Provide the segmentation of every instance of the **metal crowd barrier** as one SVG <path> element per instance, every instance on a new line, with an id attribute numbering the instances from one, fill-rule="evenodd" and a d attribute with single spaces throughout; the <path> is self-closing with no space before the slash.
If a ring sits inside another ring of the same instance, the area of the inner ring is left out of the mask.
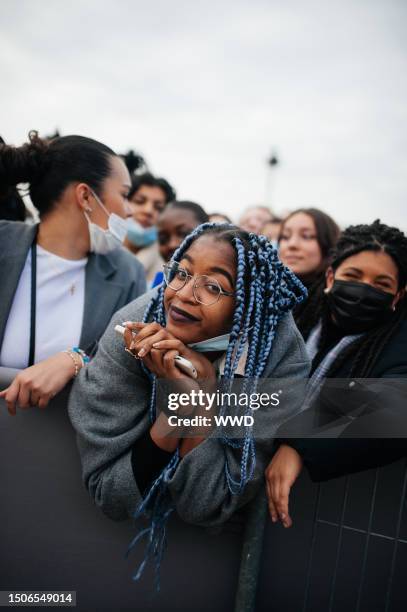
<path id="1" fill-rule="evenodd" d="M 405 612 L 407 608 L 407 509 L 406 505 L 407 463 L 403 460 L 384 467 L 355 474 L 318 485 L 311 483 L 304 473 L 291 494 L 291 507 L 295 525 L 289 530 L 275 529 L 268 522 L 265 533 L 256 612 Z"/>
<path id="2" fill-rule="evenodd" d="M 32 408 L 18 411 L 14 418 L 8 414 L 4 401 L 0 399 L 0 591 L 76 591 L 77 610 L 81 612 L 132 610 L 162 612 L 199 612 L 232 610 L 239 567 L 242 531 L 231 530 L 211 535 L 205 530 L 183 523 L 174 516 L 170 522 L 167 547 L 161 567 L 161 591 L 154 595 L 154 574 L 149 570 L 138 583 L 131 579 L 143 555 L 143 546 L 138 546 L 127 560 L 124 555 L 135 531 L 131 521 L 115 522 L 107 518 L 93 504 L 81 481 L 81 472 L 75 437 L 66 412 L 67 393 L 62 393 L 45 409 Z M 0 368 L 0 390 L 8 384 L 7 372 Z"/>
<path id="3" fill-rule="evenodd" d="M 214 534 L 172 518 L 168 535 L 168 547 L 162 564 L 160 593 L 154 595 L 152 571 L 135 583 L 131 577 L 142 556 L 141 546 L 129 560 L 123 556 L 135 531 L 130 521 L 115 523 L 106 518 L 92 503 L 81 482 L 79 461 L 74 434 L 66 413 L 67 393 L 61 393 L 44 411 L 34 408 L 18 411 L 17 417 L 11 417 L 0 399 L 0 591 L 76 591 L 78 611 L 121 610 L 180 612 L 403 612 L 407 611 L 407 513 L 406 506 L 407 464 L 402 462 L 319 485 L 312 484 L 304 472 L 290 495 L 294 525 L 288 531 L 268 520 L 263 492 L 247 509 L 244 532 L 228 527 Z M 0 390 L 16 374 L 0 367 Z"/>

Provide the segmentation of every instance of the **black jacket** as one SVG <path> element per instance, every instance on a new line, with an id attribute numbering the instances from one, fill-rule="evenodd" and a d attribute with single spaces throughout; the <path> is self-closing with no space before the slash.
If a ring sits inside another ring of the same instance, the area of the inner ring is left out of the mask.
<path id="1" fill-rule="evenodd" d="M 378 467 L 390 463 L 407 455 L 407 321 L 404 321 L 381 353 L 365 386 L 362 381 L 351 381 L 349 377 L 351 363 L 346 363 L 335 375 L 335 379 L 348 379 L 340 381 L 330 381 L 338 384 L 336 390 L 321 390 L 321 397 L 311 411 L 304 412 L 288 422 L 280 432 L 280 441 L 290 445 L 300 453 L 313 481 L 320 481 L 367 469 Z M 311 434 L 311 437 L 291 437 Z M 370 379 L 382 379 L 375 382 Z"/>

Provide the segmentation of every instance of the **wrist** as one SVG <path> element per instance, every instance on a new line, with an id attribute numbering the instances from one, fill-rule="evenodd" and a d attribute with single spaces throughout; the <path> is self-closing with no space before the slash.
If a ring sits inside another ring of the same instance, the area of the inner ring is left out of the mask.
<path id="1" fill-rule="evenodd" d="M 78 347 L 71 347 L 73 348 L 69 349 L 71 351 L 79 357 L 83 368 L 88 362 L 89 364 L 90 359 L 88 355 L 83 350 Z"/>
<path id="2" fill-rule="evenodd" d="M 89 359 L 85 353 L 76 347 L 71 348 L 73 349 L 67 349 L 61 352 L 67 355 L 70 360 L 72 368 L 72 377 L 77 377 L 79 372 L 85 365 L 89 360 Z"/>
<path id="3" fill-rule="evenodd" d="M 167 419 L 161 419 L 161 414 L 154 424 L 150 429 L 149 434 L 154 444 L 162 450 L 169 452 L 174 452 L 178 446 L 179 440 L 173 432 L 175 428 L 169 428 Z"/>

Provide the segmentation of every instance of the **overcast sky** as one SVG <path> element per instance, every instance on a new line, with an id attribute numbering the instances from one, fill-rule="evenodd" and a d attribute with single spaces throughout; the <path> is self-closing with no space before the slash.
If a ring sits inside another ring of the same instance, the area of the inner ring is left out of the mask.
<path id="1" fill-rule="evenodd" d="M 73 0 L 1 0 L 0 33 L 0 133 L 7 142 L 21 144 L 30 128 L 50 135 L 57 127 L 63 134 L 76 133 L 94 137 L 121 152 L 133 147 L 142 153 L 153 171 L 173 182 L 180 198 L 197 200 L 209 211 L 225 211 L 235 219 L 247 205 L 264 202 L 267 195 L 277 213 L 300 206 L 318 206 L 331 214 L 342 224 L 373 221 L 376 217 L 407 230 L 407 2 L 403 0 L 209 0 L 203 1 Z M 274 148 L 280 160 L 267 189 L 267 157 Z"/>

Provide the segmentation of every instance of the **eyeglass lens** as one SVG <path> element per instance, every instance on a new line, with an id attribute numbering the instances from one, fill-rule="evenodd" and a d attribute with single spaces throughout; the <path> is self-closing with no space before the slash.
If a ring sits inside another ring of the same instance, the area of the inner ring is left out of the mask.
<path id="1" fill-rule="evenodd" d="M 205 305 L 210 305 L 218 301 L 221 289 L 216 279 L 203 275 L 201 275 L 195 279 L 193 290 L 196 300 Z M 186 271 L 182 269 L 172 268 L 169 265 L 165 270 L 165 276 L 166 284 L 173 290 L 177 291 L 183 288 L 189 279 Z"/>

